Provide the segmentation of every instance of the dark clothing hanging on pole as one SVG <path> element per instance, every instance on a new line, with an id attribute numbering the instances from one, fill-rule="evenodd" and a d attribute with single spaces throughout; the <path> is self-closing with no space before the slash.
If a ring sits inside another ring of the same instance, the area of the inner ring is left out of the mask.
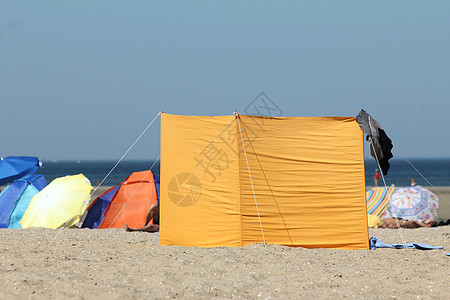
<path id="1" fill-rule="evenodd" d="M 393 147 L 392 141 L 387 135 L 379 123 L 374 119 L 365 111 L 362 108 L 360 112 L 357 116 L 356 120 L 360 126 L 363 132 L 367 134 L 366 139 L 372 144 L 370 148 L 371 155 L 378 161 L 384 175 L 386 175 L 390 167 L 388 160 L 394 156 L 391 151 Z"/>

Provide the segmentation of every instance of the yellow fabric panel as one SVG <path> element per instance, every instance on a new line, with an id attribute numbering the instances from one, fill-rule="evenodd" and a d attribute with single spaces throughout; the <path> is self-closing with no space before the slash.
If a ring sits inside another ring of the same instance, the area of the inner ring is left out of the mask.
<path id="1" fill-rule="evenodd" d="M 240 177 L 242 245 L 263 241 L 262 231 L 267 243 L 306 247 L 310 248 L 325 247 L 352 249 L 369 249 L 366 213 L 364 174 L 363 134 L 354 118 L 333 117 L 293 118 L 271 118 L 240 115 L 240 125 L 258 207 L 261 218 L 261 225 L 258 217 L 242 142 L 239 143 L 240 154 Z"/>
<path id="2" fill-rule="evenodd" d="M 331 117 L 317 118 L 271 118 L 239 115 L 239 122 L 235 116 L 215 117 L 193 117 L 162 114 L 161 139 L 161 194 L 160 243 L 164 245 L 203 246 L 240 246 L 263 241 L 263 233 L 267 243 L 315 248 L 320 247 L 352 249 L 369 249 L 365 195 L 363 143 L 363 134 L 354 118 Z M 247 165 L 247 158 L 260 217 L 257 212 Z"/>
<path id="3" fill-rule="evenodd" d="M 181 116 L 162 114 L 161 119 L 161 160 L 160 243 L 164 245 L 203 246 L 240 246 L 238 181 L 236 127 L 236 122 L 234 116 L 217 117 L 203 117 Z"/>

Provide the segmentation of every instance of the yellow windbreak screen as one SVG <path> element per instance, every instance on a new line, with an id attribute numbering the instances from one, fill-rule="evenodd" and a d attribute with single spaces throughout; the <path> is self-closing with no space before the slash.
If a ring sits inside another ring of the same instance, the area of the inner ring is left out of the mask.
<path id="1" fill-rule="evenodd" d="M 181 116 L 162 114 L 161 119 L 161 162 L 160 243 L 164 245 L 203 246 L 240 246 L 238 168 L 238 159 L 236 133 L 236 121 L 234 116 L 216 117 L 203 117 Z"/>
<path id="2" fill-rule="evenodd" d="M 363 134 L 354 118 L 331 117 L 297 118 L 275 118 L 248 116 L 202 117 L 176 116 L 163 114 L 161 134 L 161 217 L 160 243 L 166 245 L 203 246 L 238 246 L 261 242 L 314 248 L 319 247 L 354 249 L 368 249 L 364 175 Z"/>
<path id="3" fill-rule="evenodd" d="M 307 247 L 311 248 L 324 247 L 352 249 L 368 249 L 368 233 L 366 223 L 366 213 L 362 130 L 353 118 L 331 117 L 271 118 L 240 115 L 239 123 L 244 143 L 239 142 L 240 156 L 240 178 L 242 245 L 265 241 L 267 243 Z"/>

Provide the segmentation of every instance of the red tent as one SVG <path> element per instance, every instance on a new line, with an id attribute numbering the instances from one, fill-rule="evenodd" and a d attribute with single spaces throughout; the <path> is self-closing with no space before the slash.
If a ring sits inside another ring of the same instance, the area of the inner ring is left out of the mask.
<path id="1" fill-rule="evenodd" d="M 105 212 L 104 218 L 98 229 L 117 228 L 123 228 L 126 223 L 131 227 L 140 227 L 144 226 L 146 216 L 150 206 L 154 203 L 158 203 L 158 198 L 153 173 L 149 170 L 146 171 L 134 172 L 120 185 L 119 189 Z"/>

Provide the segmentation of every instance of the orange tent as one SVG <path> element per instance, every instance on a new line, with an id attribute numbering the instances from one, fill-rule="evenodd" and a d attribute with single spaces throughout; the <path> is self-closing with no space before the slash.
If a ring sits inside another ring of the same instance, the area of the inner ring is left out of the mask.
<path id="1" fill-rule="evenodd" d="M 126 223 L 131 227 L 140 227 L 144 226 L 146 216 L 150 206 L 154 203 L 158 203 L 157 193 L 153 174 L 150 170 L 146 171 L 134 172 L 121 184 L 119 189 L 105 212 L 105 216 L 98 228 L 100 229 L 113 228 L 123 228 Z"/>
<path id="2" fill-rule="evenodd" d="M 197 116 L 161 115 L 161 176 L 160 245 L 173 245 L 211 247 L 222 246 L 241 246 L 256 243 L 266 243 L 316 248 L 369 249 L 365 192 L 364 155 L 363 133 L 354 117 L 290 117 L 282 118 L 241 115 L 211 117 Z"/>

